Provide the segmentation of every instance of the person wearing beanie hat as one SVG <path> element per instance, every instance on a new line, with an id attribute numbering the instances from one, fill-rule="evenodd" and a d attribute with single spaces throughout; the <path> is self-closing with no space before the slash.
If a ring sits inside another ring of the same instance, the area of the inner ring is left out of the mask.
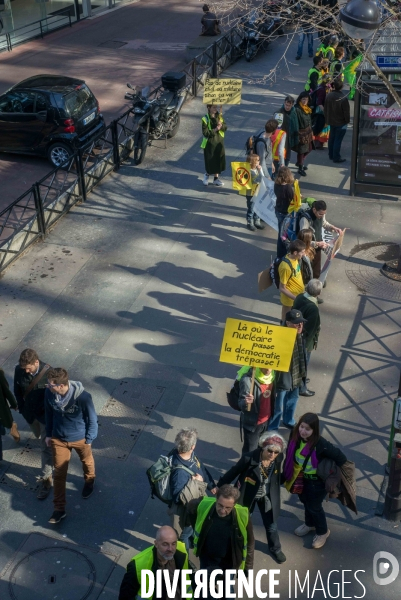
<path id="1" fill-rule="evenodd" d="M 239 461 L 224 475 L 220 479 L 217 485 L 218 488 L 225 484 L 230 483 L 236 480 L 236 486 L 241 493 L 237 503 L 248 508 L 251 515 L 257 505 L 261 515 L 266 534 L 268 546 L 271 554 L 279 564 L 286 562 L 286 557 L 281 548 L 277 524 L 280 508 L 280 481 L 286 443 L 282 436 L 277 433 L 266 432 L 260 436 L 257 449 L 243 455 Z"/>

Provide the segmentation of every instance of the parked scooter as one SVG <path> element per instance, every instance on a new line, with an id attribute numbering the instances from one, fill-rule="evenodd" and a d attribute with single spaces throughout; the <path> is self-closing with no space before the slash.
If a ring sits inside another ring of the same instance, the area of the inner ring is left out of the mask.
<path id="1" fill-rule="evenodd" d="M 274 31 L 275 27 L 273 18 L 266 18 L 256 10 L 253 10 L 248 17 L 243 17 L 242 24 L 244 35 L 243 42 L 242 42 L 245 49 L 245 59 L 249 62 L 255 57 L 260 47 L 261 48 L 266 49 L 270 42 L 270 38 Z"/>
<path id="2" fill-rule="evenodd" d="M 162 76 L 162 88 L 152 100 L 149 99 L 149 87 L 145 88 L 140 92 L 128 82 L 127 86 L 134 92 L 125 94 L 125 98 L 132 101 L 133 107 L 134 152 L 133 157 L 135 165 L 141 164 L 145 157 L 147 149 L 153 140 L 172 138 L 177 134 L 180 123 L 180 111 L 186 96 L 186 77 L 184 73 L 168 72 Z"/>

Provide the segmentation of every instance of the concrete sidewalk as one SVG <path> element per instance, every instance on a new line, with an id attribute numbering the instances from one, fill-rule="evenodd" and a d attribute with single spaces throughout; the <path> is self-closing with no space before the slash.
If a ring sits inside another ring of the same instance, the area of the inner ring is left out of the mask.
<path id="1" fill-rule="evenodd" d="M 175 0 L 148 0 L 125 5 L 119 9 L 95 18 L 88 19 L 39 39 L 17 47 L 12 52 L 0 54 L 1 73 L 0 78 L 0 94 L 22 80 L 40 73 L 59 74 L 81 78 L 87 83 L 97 98 L 107 123 L 130 107 L 124 99 L 127 81 L 141 88 L 156 82 L 168 70 L 179 70 L 186 64 L 185 53 L 186 45 L 197 37 L 201 29 L 200 21 L 202 14 L 201 8 L 196 0 L 190 0 L 183 5 Z M 0 200 L 0 211 L 10 204 L 51 170 L 51 165 L 46 159 L 8 154 L 0 154 L 0 176 L 2 183 L 2 192 Z"/>
<path id="2" fill-rule="evenodd" d="M 201 99 L 185 104 L 180 132 L 166 150 L 156 143 L 139 169 L 129 162 L 98 186 L 85 205 L 76 206 L 41 244 L 7 270 L 1 284 L 0 320 L 2 341 L 0 361 L 10 381 L 20 350 L 31 345 L 50 364 L 65 366 L 93 395 L 101 424 L 99 437 L 94 446 L 98 480 L 94 495 L 85 504 L 80 497 L 82 477 L 74 459 L 68 484 L 68 517 L 54 530 L 46 523 L 52 511 L 51 499 L 40 504 L 28 487 L 17 486 L 18 481 L 30 480 L 33 469 L 24 463 L 14 442 L 6 439 L 5 466 L 12 465 L 0 479 L 0 570 L 10 561 L 21 543 L 27 552 L 39 543 L 31 532 L 54 537 L 46 544 L 68 545 L 93 557 L 104 598 L 116 598 L 127 561 L 154 539 L 156 527 L 167 522 L 164 506 L 150 498 L 145 470 L 162 451 L 170 450 L 178 428 L 190 425 L 199 429 L 198 454 L 217 477 L 240 457 L 239 418 L 226 404 L 225 395 L 238 369 L 218 361 L 224 324 L 227 317 L 278 323 L 281 311 L 276 288 L 257 295 L 257 273 L 267 266 L 274 254 L 276 235 L 271 229 L 253 233 L 246 229 L 244 200 L 231 190 L 229 168 L 224 175 L 225 189 L 202 186 L 203 158 L 200 146 L 200 119 L 204 110 Z M 368 255 L 370 247 L 386 249 L 398 239 L 400 213 L 396 202 L 350 198 L 347 194 L 348 167 L 335 168 L 323 150 L 310 156 L 308 175 L 301 183 L 302 193 L 327 200 L 329 221 L 348 228 L 342 252 L 332 264 L 321 310 L 322 326 L 318 352 L 313 353 L 310 365 L 311 387 L 317 395 L 299 400 L 298 415 L 309 409 L 322 415 L 325 437 L 343 448 L 348 458 L 356 462 L 359 515 L 354 515 L 333 501 L 327 505 L 331 537 L 322 551 L 311 550 L 311 538 L 298 539 L 291 533 L 302 520 L 301 504 L 284 493 L 279 529 L 288 562 L 280 566 L 280 593 L 287 598 L 289 570 L 304 579 L 308 570 L 313 586 L 319 570 L 327 593 L 315 590 L 314 599 L 327 597 L 328 571 L 341 570 L 359 570 L 368 600 L 378 597 L 378 589 L 372 578 L 373 554 L 384 549 L 399 557 L 399 526 L 374 516 L 386 462 L 391 406 L 399 375 L 401 303 L 397 292 L 380 276 L 377 255 Z M 245 83 L 242 105 L 226 108 L 228 163 L 242 154 L 246 137 L 255 132 L 280 106 L 284 95 L 301 91 L 309 64 L 304 60 L 281 71 L 273 87 Z M 249 65 L 240 61 L 226 75 L 253 78 L 268 72 L 281 56 L 288 41 L 281 39 Z M 259 516 L 255 515 L 257 539 L 255 569 L 278 568 L 268 553 Z M 362 597 L 363 589 L 350 571 L 340 597 Z M 388 600 L 399 596 L 398 582 L 380 588 L 380 598 Z M 0 594 L 8 599 L 7 580 L 15 561 L 0 584 Z M 344 157 L 350 158 L 350 131 L 345 138 Z M 41 598 L 54 597 L 54 589 L 44 585 Z M 18 415 L 24 443 L 30 435 Z M 134 445 L 126 457 L 117 458 Z M 331 595 L 337 594 L 332 580 Z"/>

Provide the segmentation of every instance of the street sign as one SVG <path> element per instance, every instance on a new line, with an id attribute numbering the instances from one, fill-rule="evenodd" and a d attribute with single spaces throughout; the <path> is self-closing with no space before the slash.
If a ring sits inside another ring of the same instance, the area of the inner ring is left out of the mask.
<path id="1" fill-rule="evenodd" d="M 401 56 L 376 56 L 376 62 L 377 66 L 381 68 L 381 69 L 401 67 Z"/>

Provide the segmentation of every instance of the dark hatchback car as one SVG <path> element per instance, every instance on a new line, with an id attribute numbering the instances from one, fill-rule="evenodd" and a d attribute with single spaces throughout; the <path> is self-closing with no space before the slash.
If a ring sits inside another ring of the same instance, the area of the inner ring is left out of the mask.
<path id="1" fill-rule="evenodd" d="M 33 155 L 46 156 L 54 166 L 60 166 L 66 163 L 71 155 L 77 150 L 86 148 L 104 132 L 105 124 L 98 102 L 84 81 L 69 77 L 50 75 L 37 75 L 21 82 L 0 96 L 0 151 Z"/>

